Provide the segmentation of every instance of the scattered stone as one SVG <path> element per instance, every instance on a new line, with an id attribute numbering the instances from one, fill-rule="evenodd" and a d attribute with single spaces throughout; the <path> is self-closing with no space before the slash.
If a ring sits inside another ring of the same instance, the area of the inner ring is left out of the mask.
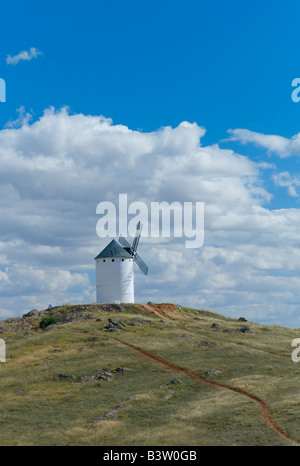
<path id="1" fill-rule="evenodd" d="M 138 316 L 136 317 L 132 320 L 131 325 L 136 326 L 142 326 L 146 325 L 147 322 L 143 319 L 140 317 Z"/>
<path id="2" fill-rule="evenodd" d="M 176 385 L 181 383 L 181 380 L 177 379 L 171 379 L 170 382 L 170 384 Z"/>
<path id="3" fill-rule="evenodd" d="M 79 381 L 82 382 L 86 382 L 95 380 L 99 380 L 110 381 L 112 377 L 112 374 L 110 370 L 105 368 L 106 369 L 101 369 L 97 370 L 94 374 L 90 376 L 86 376 L 80 377 Z"/>
<path id="4" fill-rule="evenodd" d="M 162 396 L 161 399 L 165 401 L 166 400 L 170 399 L 172 396 L 172 394 L 166 394 Z"/>
<path id="5" fill-rule="evenodd" d="M 238 321 L 244 322 L 248 322 L 246 321 L 248 320 L 243 317 L 239 317 Z"/>
<path id="6" fill-rule="evenodd" d="M 70 375 L 62 373 L 60 374 L 58 374 L 57 377 L 58 378 L 61 380 L 70 380 L 70 379 L 74 380 L 77 378 L 73 375 Z"/>
<path id="7" fill-rule="evenodd" d="M 112 326 L 108 324 L 109 325 L 105 325 L 104 327 L 104 331 L 111 332 L 119 332 L 120 330 L 121 329 L 115 326 Z"/>
<path id="8" fill-rule="evenodd" d="M 121 323 L 116 321 L 112 318 L 108 318 L 108 322 L 113 325 L 116 326 L 122 326 L 123 328 L 124 324 Z"/>
<path id="9" fill-rule="evenodd" d="M 186 334 L 181 334 L 177 336 L 180 338 L 192 338 L 190 335 Z"/>
<path id="10" fill-rule="evenodd" d="M 113 308 L 116 310 L 120 311 L 120 312 L 124 310 L 124 308 L 120 305 L 122 304 L 114 304 Z"/>
<path id="11" fill-rule="evenodd" d="M 292 409 L 284 409 L 284 412 L 288 414 L 293 414 L 294 412 L 294 410 Z"/>
<path id="12" fill-rule="evenodd" d="M 116 373 L 120 373 L 129 372 L 129 369 L 125 367 L 117 367 L 117 368 L 112 371 L 112 372 Z"/>
<path id="13" fill-rule="evenodd" d="M 118 331 L 122 330 L 125 326 L 123 323 L 115 321 L 113 318 L 108 318 L 108 325 L 107 323 L 104 327 L 104 330 L 107 331 L 111 332 Z"/>
<path id="14" fill-rule="evenodd" d="M 212 368 L 212 369 L 206 371 L 206 375 L 209 376 L 216 376 L 222 371 L 215 370 L 217 369 Z"/>
<path id="15" fill-rule="evenodd" d="M 112 419 L 117 417 L 118 415 L 117 409 L 113 409 L 105 413 L 101 416 L 100 416 L 93 421 L 88 427 L 89 428 L 95 427 L 96 424 L 102 421 L 104 421 L 108 419 Z"/>
<path id="16" fill-rule="evenodd" d="M 244 326 L 240 328 L 240 332 L 245 333 L 251 333 L 250 327 L 248 326 Z"/>
<path id="17" fill-rule="evenodd" d="M 198 347 L 203 348 L 214 347 L 215 345 L 214 343 L 207 341 L 198 341 L 196 342 L 198 346 Z"/>
<path id="18" fill-rule="evenodd" d="M 218 328 L 221 326 L 217 323 L 213 323 L 211 326 L 211 328 Z"/>
<path id="19" fill-rule="evenodd" d="M 58 324 L 52 324 L 50 325 L 49 325 L 43 329 L 43 332 L 45 332 L 50 330 L 58 326 L 56 325 Z"/>

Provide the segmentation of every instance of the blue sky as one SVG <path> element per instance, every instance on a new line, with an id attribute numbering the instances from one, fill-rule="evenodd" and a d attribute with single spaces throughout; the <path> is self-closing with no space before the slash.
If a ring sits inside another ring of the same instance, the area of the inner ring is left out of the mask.
<path id="1" fill-rule="evenodd" d="M 33 170 L 38 178 L 42 170 L 39 157 L 45 157 L 49 180 L 53 180 L 52 168 L 58 166 L 54 150 L 58 150 L 64 176 L 67 165 L 92 170 L 97 144 L 105 144 L 107 158 L 116 155 L 115 140 L 93 141 L 93 126 L 107 124 L 90 119 L 89 115 L 111 119 L 111 132 L 118 131 L 118 125 L 133 131 L 137 139 L 129 143 L 120 139 L 120 145 L 133 152 L 140 143 L 140 154 L 160 137 L 163 126 L 172 128 L 167 152 L 165 141 L 150 151 L 157 163 L 153 178 L 165 165 L 158 157 L 168 158 L 169 151 L 182 145 L 191 153 L 198 147 L 189 148 L 189 139 L 198 138 L 209 153 L 211 168 L 196 180 L 193 176 L 194 156 L 181 159 L 176 173 L 169 168 L 176 180 L 182 170 L 191 174 L 184 181 L 195 190 L 178 191 L 178 199 L 205 201 L 208 206 L 208 232 L 206 246 L 189 258 L 189 263 L 196 261 L 193 288 L 184 288 L 174 297 L 173 291 L 183 279 L 177 269 L 184 259 L 178 256 L 171 282 L 164 278 L 166 245 L 156 245 L 160 266 L 153 262 L 153 273 L 146 285 L 137 274 L 138 297 L 143 301 L 174 299 L 196 307 L 203 306 L 231 316 L 243 312 L 254 320 L 300 327 L 298 307 L 298 266 L 287 259 L 298 257 L 297 229 L 300 186 L 299 163 L 300 146 L 291 138 L 300 132 L 300 105 L 291 100 L 291 80 L 300 76 L 299 57 L 299 2 L 253 1 L 248 3 L 236 1 L 162 1 L 158 2 L 50 1 L 9 2 L 1 7 L 0 32 L 0 77 L 6 80 L 7 101 L 0 104 L 0 123 L 3 153 L 1 186 L 11 204 L 3 209 L 1 243 L 3 283 L 20 283 L 20 292 L 3 286 L 2 316 L 14 315 L 33 307 L 47 305 L 52 296 L 38 279 L 39 274 L 49 272 L 53 291 L 62 301 L 93 300 L 94 277 L 93 248 L 97 249 L 95 208 L 106 194 L 100 189 L 88 195 L 84 176 L 77 184 L 81 205 L 80 215 L 86 215 L 86 230 L 69 237 L 67 230 L 56 230 L 51 222 L 56 208 L 58 222 L 67 211 L 67 220 L 77 232 L 83 228 L 75 219 L 79 212 L 69 205 L 76 195 L 71 175 L 59 196 L 46 185 L 36 186 L 34 192 L 30 191 L 37 178 L 30 179 Z M 232 194 L 226 211 L 235 211 L 240 201 L 246 215 L 252 205 L 263 208 L 261 217 L 249 219 L 248 233 L 222 221 L 226 209 L 220 213 L 220 229 L 213 217 L 224 188 Z M 132 200 L 144 195 L 142 187 L 134 189 L 137 176 L 148 177 L 132 160 L 126 188 Z M 258 225 L 257 253 L 261 259 L 261 248 L 273 243 L 261 266 L 249 265 L 256 239 L 249 233 Z M 146 196 L 147 200 L 175 200 L 170 184 L 167 188 Z M 31 59 L 10 63 L 6 59 L 33 48 L 39 53 Z M 70 243 L 80 251 L 77 262 L 70 253 L 64 262 L 58 251 Z M 210 281 L 200 275 L 204 259 L 215 263 Z M 32 267 L 31 279 L 24 285 L 17 269 L 19 260 L 23 268 Z M 233 256 L 237 259 L 236 270 L 244 271 L 250 285 L 240 282 L 231 266 Z M 67 274 L 68 287 L 60 289 L 53 277 L 59 272 Z M 32 228 L 39 208 L 49 212 L 39 219 L 45 229 Z M 224 248 L 224 256 L 216 258 L 210 247 Z M 269 219 L 268 234 L 260 234 L 266 215 Z M 184 121 L 197 125 L 178 131 L 174 130 Z M 74 134 L 74 146 L 68 154 L 68 134 Z M 88 127 L 91 131 L 90 138 L 76 139 Z M 25 248 L 32 252 L 25 257 L 12 251 Z M 261 277 L 267 279 L 266 290 L 258 290 Z M 96 165 L 100 175 L 106 164 L 100 158 Z M 86 233 L 91 250 L 81 250 Z M 240 169 L 238 179 L 230 180 L 238 165 Z M 120 162 L 127 164 L 127 155 L 120 152 Z M 65 105 L 70 110 L 64 115 L 58 113 Z M 43 113 L 51 107 L 55 109 L 53 116 Z M 278 253 L 281 258 L 276 264 L 270 262 Z M 119 192 L 116 186 L 111 193 L 112 199 Z M 277 293 L 281 282 L 283 288 L 279 299 Z M 11 153 L 12 167 L 5 156 Z M 69 128 L 69 133 L 63 134 L 62 127 Z M 219 289 L 219 300 L 212 298 Z M 278 275 L 283 281 L 272 282 Z M 86 184 L 90 183 L 89 172 L 86 176 Z M 19 164 L 20 150 L 24 156 Z M 266 135 L 274 135 L 272 142 Z M 243 194 L 238 190 L 243 184 Z"/>
<path id="2" fill-rule="evenodd" d="M 6 122 L 20 104 L 32 109 L 38 117 L 45 107 L 69 105 L 72 111 L 94 114 L 101 113 L 133 129 L 153 130 L 166 125 L 177 126 L 182 120 L 195 121 L 208 128 L 206 142 L 214 142 L 225 137 L 228 128 L 242 127 L 261 132 L 281 134 L 289 138 L 298 131 L 299 107 L 291 102 L 291 81 L 297 74 L 299 26 L 298 17 L 300 7 L 298 2 L 255 1 L 247 4 L 239 1 L 185 2 L 168 1 L 147 3 L 138 1 L 120 2 L 88 1 L 84 3 L 76 1 L 44 1 L 10 2 L 2 6 L 1 23 L 1 75 L 7 82 L 7 105 L 1 111 L 1 121 Z M 43 52 L 43 57 L 33 63 L 20 63 L 18 67 L 6 67 L 5 60 L 7 54 L 13 55 L 34 46 Z"/>

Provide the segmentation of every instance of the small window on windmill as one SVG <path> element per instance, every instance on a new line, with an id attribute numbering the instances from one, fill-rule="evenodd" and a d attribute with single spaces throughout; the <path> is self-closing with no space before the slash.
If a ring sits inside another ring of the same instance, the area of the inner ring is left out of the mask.
<path id="1" fill-rule="evenodd" d="M 103 259 L 103 262 L 105 262 L 105 259 Z"/>
<path id="2" fill-rule="evenodd" d="M 122 259 L 122 263 L 124 261 L 123 257 Z"/>
<path id="3" fill-rule="evenodd" d="M 112 259 L 112 262 L 114 262 L 114 259 Z"/>

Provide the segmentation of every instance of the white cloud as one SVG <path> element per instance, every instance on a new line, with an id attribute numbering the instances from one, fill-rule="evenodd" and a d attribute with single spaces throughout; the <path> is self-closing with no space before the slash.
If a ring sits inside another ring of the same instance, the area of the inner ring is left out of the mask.
<path id="1" fill-rule="evenodd" d="M 273 153 L 277 154 L 279 157 L 284 158 L 289 157 L 295 155 L 300 156 L 300 133 L 298 133 L 289 139 L 278 135 L 267 135 L 260 133 L 255 132 L 245 129 L 232 129 L 227 132 L 231 135 L 228 140 L 231 141 L 238 141 L 244 144 L 253 143 L 260 147 L 264 148 Z"/>
<path id="2" fill-rule="evenodd" d="M 32 115 L 28 112 L 25 111 L 25 107 L 23 106 L 22 106 L 15 111 L 18 113 L 18 117 L 16 120 L 12 120 L 8 121 L 5 125 L 6 128 L 15 128 L 20 127 L 24 125 L 29 123 L 32 119 Z"/>
<path id="3" fill-rule="evenodd" d="M 298 197 L 297 187 L 300 186 L 300 177 L 298 176 L 293 176 L 288 172 L 280 172 L 282 173 L 275 174 L 274 173 L 273 178 L 275 185 L 282 187 L 286 187 L 289 195 L 293 197 Z"/>
<path id="4" fill-rule="evenodd" d="M 128 193 L 128 203 L 135 201 L 201 201 L 205 203 L 205 240 L 202 249 L 189 250 L 184 247 L 185 239 L 156 240 L 143 238 L 140 244 L 140 254 L 149 266 L 149 276 L 136 273 L 136 298 L 141 301 L 157 300 L 170 301 L 214 310 L 227 315 L 242 315 L 255 320 L 299 326 L 298 303 L 300 298 L 299 271 L 300 209 L 269 210 L 266 206 L 272 195 L 264 188 L 261 168 L 268 168 L 230 150 L 224 150 L 217 145 L 202 147 L 201 141 L 206 129 L 184 121 L 176 128 L 167 127 L 148 133 L 132 130 L 122 125 L 114 125 L 111 120 L 103 117 L 79 114 L 70 115 L 66 108 L 56 111 L 51 108 L 36 122 L 25 120 L 15 127 L 7 127 L 0 131 L 0 213 L 1 219 L 0 242 L 0 282 L 2 314 L 4 309 L 15 315 L 35 307 L 40 308 L 66 302 L 90 302 L 95 300 L 94 277 L 94 258 L 107 243 L 96 236 L 96 205 L 105 199 L 117 203 L 119 193 Z"/>
<path id="5" fill-rule="evenodd" d="M 6 58 L 6 63 L 9 64 L 15 65 L 19 63 L 21 61 L 29 61 L 33 59 L 33 58 L 37 58 L 42 53 L 35 48 L 36 47 L 31 47 L 29 51 L 24 50 L 20 52 L 16 55 L 12 56 L 8 54 Z"/>

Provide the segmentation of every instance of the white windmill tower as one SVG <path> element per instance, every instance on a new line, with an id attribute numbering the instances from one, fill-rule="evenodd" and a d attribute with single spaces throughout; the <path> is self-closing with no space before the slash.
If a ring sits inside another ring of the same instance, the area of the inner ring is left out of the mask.
<path id="1" fill-rule="evenodd" d="M 136 263 L 146 276 L 148 272 L 148 267 L 137 253 L 137 249 L 141 235 L 142 225 L 139 221 L 132 247 L 129 243 L 123 236 L 119 236 L 119 244 L 116 240 L 112 240 L 99 254 L 95 259 L 96 263 L 96 281 L 97 303 L 111 303 L 115 302 L 134 303 L 134 273 L 133 264 Z"/>

